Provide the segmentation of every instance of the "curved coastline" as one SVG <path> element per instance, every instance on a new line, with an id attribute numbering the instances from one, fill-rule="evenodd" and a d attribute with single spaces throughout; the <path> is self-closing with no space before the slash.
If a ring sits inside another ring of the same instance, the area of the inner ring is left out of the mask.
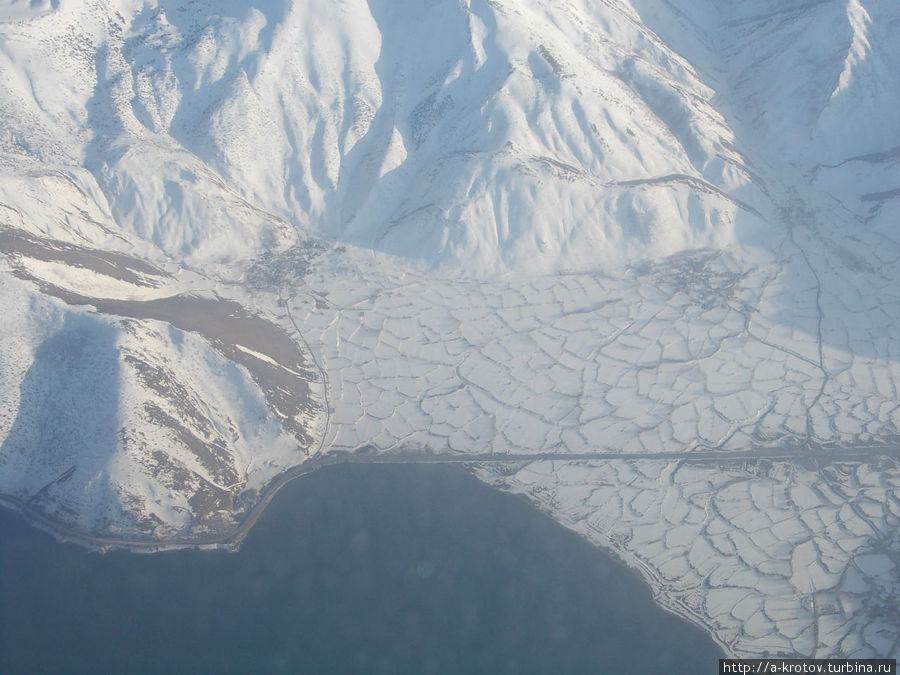
<path id="1" fill-rule="evenodd" d="M 188 537 L 154 541 L 85 535 L 63 526 L 49 517 L 31 508 L 25 501 L 10 495 L 0 494 L 0 504 L 20 513 L 29 525 L 49 534 L 59 542 L 75 544 L 92 551 L 104 554 L 112 550 L 120 550 L 132 553 L 149 554 L 186 549 L 220 550 L 237 553 L 246 537 L 282 488 L 297 479 L 328 467 L 347 464 L 459 464 L 464 468 L 480 462 L 517 462 L 525 463 L 542 459 L 619 459 L 630 457 L 627 453 L 581 456 L 547 454 L 542 456 L 500 457 L 490 455 L 447 457 L 439 455 L 402 455 L 352 454 L 341 451 L 333 451 L 315 457 L 280 474 L 265 487 L 243 521 L 231 532 L 200 537 Z M 562 527 L 574 532 L 584 539 L 600 553 L 626 569 L 648 588 L 656 606 L 700 628 L 719 648 L 724 654 L 728 654 L 728 646 L 716 634 L 702 616 L 679 604 L 669 603 L 661 591 L 663 584 L 638 560 L 612 545 L 596 541 L 577 529 L 569 527 L 539 502 L 522 494 L 531 506 Z M 709 461 L 710 457 L 696 457 L 700 461 Z M 465 472 L 480 480 L 471 470 Z"/>
<path id="2" fill-rule="evenodd" d="M 406 645 L 443 663 L 464 647 L 474 663 L 518 655 L 518 662 L 542 673 L 558 654 L 580 667 L 562 668 L 567 672 L 593 672 L 583 666 L 598 658 L 621 664 L 631 654 L 654 663 L 695 659 L 690 671 L 698 672 L 722 656 L 720 648 L 701 630 L 659 610 L 649 590 L 616 558 L 600 553 L 591 544 L 515 496 L 499 493 L 466 473 L 438 466 L 337 466 L 293 484 L 271 506 L 239 553 L 184 551 L 157 556 L 130 556 L 121 550 L 101 557 L 74 546 L 60 547 L 7 511 L 8 588 L 24 611 L 43 616 L 49 606 L 59 606 L 59 616 L 43 634 L 26 627 L 7 634 L 8 639 L 21 634 L 28 650 L 9 649 L 8 664 L 19 664 L 68 659 L 85 635 L 116 639 L 116 651 L 92 650 L 103 663 L 133 653 L 152 653 L 174 623 L 186 627 L 167 648 L 169 663 L 190 663 L 213 651 L 224 659 L 269 657 L 291 635 L 290 653 L 314 670 L 326 642 L 326 659 L 364 651 L 387 658 L 398 648 L 406 659 Z M 76 629 L 69 624 L 86 602 L 90 602 L 99 623 Z M 116 618 L 124 610 L 143 631 L 127 635 Z M 218 608 L 210 623 L 183 621 L 203 608 Z M 421 630 L 406 634 L 406 616 L 419 616 Z"/>
<path id="3" fill-rule="evenodd" d="M 66 527 L 28 506 L 27 502 L 14 496 L 0 494 L 0 504 L 20 513 L 28 524 L 53 536 L 57 541 L 76 544 L 92 551 L 105 553 L 114 549 L 137 553 L 154 553 L 184 549 L 206 549 L 236 552 L 259 519 L 281 489 L 294 480 L 328 467 L 347 464 L 458 464 L 470 474 L 496 490 L 513 494 L 479 477 L 476 468 L 484 464 L 508 463 L 523 464 L 538 461 L 575 461 L 664 459 L 699 463 L 797 458 L 795 453 L 771 451 L 754 453 L 692 452 L 683 454 L 661 453 L 638 455 L 631 453 L 597 453 L 593 454 L 545 453 L 538 455 L 449 455 L 423 452 L 377 453 L 371 448 L 363 448 L 355 453 L 335 449 L 315 456 L 275 477 L 260 491 L 258 500 L 250 507 L 244 520 L 229 532 L 196 537 L 185 537 L 154 541 L 86 535 Z M 667 597 L 664 591 L 666 586 L 651 569 L 632 553 L 613 542 L 600 540 L 594 532 L 587 532 L 562 518 L 549 505 L 531 495 L 519 493 L 535 508 L 561 526 L 576 533 L 599 551 L 626 567 L 648 587 L 656 605 L 702 629 L 727 656 L 754 657 L 748 653 L 738 653 L 717 634 L 711 618 L 680 601 Z M 834 448 L 823 449 L 821 460 L 859 459 L 869 448 Z M 880 448 L 887 455 L 900 455 L 900 446 Z"/>

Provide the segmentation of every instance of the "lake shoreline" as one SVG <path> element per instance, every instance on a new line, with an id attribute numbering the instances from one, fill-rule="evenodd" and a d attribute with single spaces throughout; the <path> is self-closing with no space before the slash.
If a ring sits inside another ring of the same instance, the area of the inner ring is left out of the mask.
<path id="1" fill-rule="evenodd" d="M 121 595 L 122 579 L 137 579 L 139 592 L 148 577 L 181 587 L 173 596 L 199 585 L 183 603 L 189 615 L 209 588 L 241 607 L 238 596 L 257 593 L 262 579 L 269 585 L 268 597 L 296 604 L 291 591 L 300 581 L 324 599 L 299 603 L 316 616 L 335 602 L 346 611 L 336 628 L 357 633 L 355 612 L 378 615 L 399 601 L 403 612 L 422 612 L 422 640 L 443 651 L 459 636 L 497 656 L 495 639 L 510 640 L 550 654 L 568 644 L 580 658 L 608 650 L 616 659 L 642 645 L 643 658 L 663 658 L 653 653 L 663 635 L 676 635 L 659 652 L 697 653 L 708 664 L 723 654 L 702 628 L 666 613 L 644 581 L 627 565 L 515 495 L 496 490 L 468 472 L 428 466 L 394 465 L 377 467 L 347 466 L 325 471 L 284 493 L 258 522 L 247 545 L 232 555 L 183 551 L 160 556 L 131 556 L 120 550 L 99 557 L 76 546 L 60 547 L 22 522 L 8 531 L 8 590 L 17 593 L 25 615 L 45 615 L 39 608 L 61 593 L 69 608 L 72 590 L 84 602 L 121 602 L 140 605 L 140 596 Z M 151 594 L 157 612 L 183 611 L 169 604 L 167 586 Z M 478 607 L 478 629 L 466 629 L 460 611 L 468 605 Z M 271 626 L 286 625 L 279 612 L 273 608 Z M 600 625 L 624 635 L 613 640 Z M 60 573 L 40 573 L 49 565 Z M 328 578 L 335 573 L 340 580 L 334 585 Z M 361 625 L 378 626 L 365 617 Z M 45 641 L 43 631 L 33 639 Z"/>
<path id="2" fill-rule="evenodd" d="M 348 453 L 337 452 L 320 456 L 281 473 L 266 486 L 244 520 L 228 534 L 160 541 L 131 541 L 117 538 L 87 536 L 65 528 L 48 517 L 33 510 L 22 499 L 0 494 L 0 504 L 20 514 L 28 525 L 48 534 L 60 543 L 74 544 L 89 551 L 102 554 L 118 551 L 144 555 L 184 550 L 217 550 L 232 553 L 238 552 L 246 538 L 282 489 L 298 479 L 331 467 L 365 464 L 457 464 L 457 468 L 488 488 L 520 500 L 553 524 L 576 534 L 608 560 L 627 572 L 650 592 L 656 606 L 703 631 L 723 652 L 723 657 L 729 653 L 729 646 L 720 640 L 702 615 L 687 607 L 669 602 L 661 591 L 663 585 L 640 560 L 609 542 L 600 542 L 583 532 L 560 521 L 544 504 L 526 494 L 506 491 L 480 478 L 474 466 L 479 459 L 460 458 L 459 462 L 429 462 L 404 456 L 353 456 Z M 508 461 L 534 462 L 534 458 L 526 457 L 520 460 L 508 457 Z"/>

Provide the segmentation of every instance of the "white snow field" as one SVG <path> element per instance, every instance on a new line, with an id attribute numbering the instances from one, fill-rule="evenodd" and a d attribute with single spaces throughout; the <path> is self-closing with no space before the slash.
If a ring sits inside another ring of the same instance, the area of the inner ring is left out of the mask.
<path id="1" fill-rule="evenodd" d="M 0 499 L 57 535 L 91 546 L 143 549 L 236 543 L 284 480 L 333 461 L 459 461 L 488 483 L 526 496 L 562 523 L 621 557 L 647 579 L 660 604 L 706 628 L 730 655 L 883 656 L 900 655 L 900 91 L 900 5 L 893 0 L 567 0 L 305 0 L 0 0 Z"/>

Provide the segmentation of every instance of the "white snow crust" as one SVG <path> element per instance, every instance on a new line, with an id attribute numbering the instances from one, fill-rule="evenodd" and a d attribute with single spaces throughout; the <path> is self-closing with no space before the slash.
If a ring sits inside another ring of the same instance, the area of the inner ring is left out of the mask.
<path id="1" fill-rule="evenodd" d="M 900 4 L 889 0 L 667 0 L 434 0 L 255 0 L 0 0 L 0 492 L 5 500 L 96 546 L 214 544 L 238 527 L 281 476 L 331 460 L 372 461 L 394 457 L 463 461 L 488 484 L 525 495 L 561 522 L 619 556 L 645 576 L 660 604 L 704 626 L 732 656 L 896 657 L 900 651 L 898 448 L 900 441 L 900 116 Z"/>

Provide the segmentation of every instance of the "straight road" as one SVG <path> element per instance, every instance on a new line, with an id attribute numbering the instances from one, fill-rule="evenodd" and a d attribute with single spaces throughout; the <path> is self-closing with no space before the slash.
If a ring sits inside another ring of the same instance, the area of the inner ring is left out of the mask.
<path id="1" fill-rule="evenodd" d="M 840 461 L 864 461 L 882 457 L 900 458 L 900 446 L 864 446 L 850 448 L 830 447 L 811 449 L 761 449 L 735 452 L 704 450 L 669 453 L 661 452 L 640 454 L 616 452 L 585 453 L 483 454 L 458 454 L 403 451 L 390 453 L 332 451 L 316 456 L 278 476 L 262 492 L 245 519 L 231 532 L 198 537 L 180 537 L 151 541 L 137 541 L 132 539 L 84 535 L 62 525 L 50 517 L 32 508 L 27 501 L 12 495 L 0 494 L 0 503 L 20 512 L 29 523 L 51 533 L 58 539 L 80 544 L 103 551 L 120 548 L 136 552 L 153 552 L 185 547 L 217 547 L 236 550 L 263 511 L 282 487 L 292 480 L 328 466 L 350 463 L 361 464 L 457 464 L 504 463 L 524 464 L 537 461 L 582 461 L 661 460 L 707 464 L 761 461 L 809 461 L 821 463 Z"/>

